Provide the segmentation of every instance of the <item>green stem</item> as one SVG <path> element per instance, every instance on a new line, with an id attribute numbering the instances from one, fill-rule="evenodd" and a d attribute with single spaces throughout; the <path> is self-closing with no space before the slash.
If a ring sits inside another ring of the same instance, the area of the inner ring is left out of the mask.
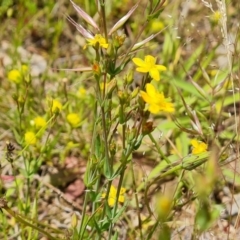
<path id="1" fill-rule="evenodd" d="M 4 206 L 3 209 L 4 209 L 13 217 L 18 221 L 24 225 L 32 228 L 37 230 L 43 234 L 48 237 L 48 239 L 52 240 L 56 240 L 57 238 L 54 237 L 44 230 L 26 221 L 21 217 L 9 208 L 10 207 Z"/>
<path id="2" fill-rule="evenodd" d="M 135 144 L 135 143 L 137 140 L 137 138 L 133 141 L 131 145 L 130 144 L 126 150 L 126 151 L 125 155 L 124 153 L 121 161 L 122 163 L 122 170 L 121 172 L 119 181 L 116 196 L 116 200 L 113 211 L 113 215 L 111 216 L 115 216 L 117 211 L 118 205 L 118 201 L 120 194 L 121 189 L 123 182 L 125 172 L 127 163 L 128 163 L 128 159 L 131 154 L 132 154 Z M 113 227 L 112 223 L 111 223 L 109 231 L 109 240 L 110 240 L 112 235 Z"/>
<path id="3" fill-rule="evenodd" d="M 138 217 L 139 227 L 140 235 L 140 239 L 143 239 L 142 230 L 142 224 L 140 212 L 139 202 L 137 194 L 137 186 L 136 182 L 135 177 L 133 166 L 133 164 L 131 161 L 131 170 L 133 182 L 133 188 L 136 204 Z"/>
<path id="4" fill-rule="evenodd" d="M 105 152 L 106 164 L 105 162 L 107 169 L 107 171 L 110 176 L 112 176 L 112 171 L 113 167 L 112 164 L 112 160 L 110 163 L 109 154 L 108 143 L 106 124 L 105 114 L 104 107 L 101 107 L 102 123 L 103 131 L 103 135 L 105 148 Z"/>
<path id="5" fill-rule="evenodd" d="M 120 177 L 117 190 L 116 198 L 113 212 L 112 216 L 114 217 L 116 214 L 118 205 L 118 201 L 120 194 L 121 188 L 123 181 L 125 170 L 126 168 L 124 167 L 120 176 Z M 113 225 L 111 221 L 109 231 L 108 240 L 111 240 L 112 238 Z M 125 162 L 124 164 L 126 165 Z"/>
<path id="6" fill-rule="evenodd" d="M 104 32 L 106 43 L 108 43 L 108 38 L 107 29 L 106 20 L 105 5 L 105 0 L 102 0 L 101 4 L 100 2 L 101 8 L 102 17 L 103 25 Z"/>
<path id="7" fill-rule="evenodd" d="M 78 235 L 78 239 L 83 239 L 84 233 L 84 231 L 82 232 L 84 222 L 86 214 L 87 205 L 88 197 L 89 192 L 87 191 L 85 192 L 84 203 L 83 208 L 81 221 L 79 230 Z"/>
<path id="8" fill-rule="evenodd" d="M 148 23 L 148 21 L 146 21 L 143 25 L 138 34 L 136 38 L 135 39 L 135 40 L 128 49 L 121 62 L 119 65 L 120 66 L 123 64 L 128 56 L 128 55 L 131 51 L 133 47 L 137 42 L 144 30 Z"/>
<path id="9" fill-rule="evenodd" d="M 171 162 L 165 155 L 162 151 L 155 139 L 152 135 L 151 133 L 149 134 L 148 134 L 151 140 L 154 144 L 157 150 L 160 155 L 167 163 L 171 164 Z"/>

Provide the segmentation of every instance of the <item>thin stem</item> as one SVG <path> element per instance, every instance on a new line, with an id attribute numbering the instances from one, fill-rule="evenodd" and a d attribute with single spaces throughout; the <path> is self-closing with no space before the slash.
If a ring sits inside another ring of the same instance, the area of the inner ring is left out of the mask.
<path id="1" fill-rule="evenodd" d="M 86 211 L 88 198 L 89 192 L 87 191 L 84 198 L 84 203 L 83 208 L 81 221 L 79 230 L 78 235 L 78 239 L 82 239 L 84 234 L 84 231 L 82 232 L 84 221 L 86 215 Z"/>
<path id="2" fill-rule="evenodd" d="M 171 164 L 171 162 L 165 155 L 160 148 L 158 143 L 157 143 L 155 139 L 152 135 L 151 133 L 149 134 L 148 134 L 151 140 L 154 144 L 154 145 L 156 148 L 161 157 L 168 163 Z"/>
<path id="3" fill-rule="evenodd" d="M 94 154 L 95 143 L 96 131 L 97 125 L 96 127 L 97 109 L 97 101 L 95 102 L 94 113 L 94 123 L 92 136 L 91 151 L 90 156 L 93 156 Z M 82 217 L 80 225 L 80 228 L 78 234 L 78 239 L 79 237 L 79 236 L 83 237 L 84 231 L 82 234 L 83 222 L 84 224 L 84 219 L 86 212 L 87 203 L 88 197 L 88 193 L 89 195 L 88 190 L 85 195 L 83 209 L 82 213 Z M 89 174 L 91 174 L 90 172 Z"/>
<path id="4" fill-rule="evenodd" d="M 143 239 L 142 230 L 142 224 L 140 212 L 139 202 L 137 194 L 137 187 L 135 177 L 133 166 L 133 162 L 131 162 L 131 170 L 133 182 L 133 189 L 136 203 L 138 218 L 138 223 L 140 234 L 140 239 Z"/>
<path id="5" fill-rule="evenodd" d="M 120 64 L 120 66 L 124 63 L 128 55 L 131 51 L 133 47 L 136 43 L 140 37 L 148 23 L 148 21 L 146 21 L 143 25 L 135 39 L 135 40 L 128 49 L 125 55 Z"/>
<path id="6" fill-rule="evenodd" d="M 108 173 L 111 177 L 112 173 L 112 169 L 113 167 L 112 160 L 110 163 L 109 154 L 108 143 L 106 124 L 105 114 L 104 107 L 101 107 L 102 123 L 103 130 L 103 134 L 105 149 L 105 153 L 106 163 L 105 163 L 108 170 Z"/>
<path id="7" fill-rule="evenodd" d="M 117 190 L 116 197 L 116 201 L 114 206 L 113 215 L 111 216 L 115 216 L 117 211 L 118 204 L 118 200 L 120 195 L 121 188 L 123 181 L 125 171 L 126 167 L 125 168 L 126 164 L 126 162 L 125 160 L 124 166 L 120 175 L 120 177 Z M 113 225 L 112 222 L 111 222 L 109 230 L 109 233 L 108 240 L 111 240 L 112 233 L 113 229 Z"/>
<path id="8" fill-rule="evenodd" d="M 108 38 L 107 29 L 106 20 L 105 5 L 105 0 L 102 0 L 101 4 L 100 2 L 102 16 L 103 26 L 104 33 L 105 37 L 106 43 L 108 43 Z"/>
<path id="9" fill-rule="evenodd" d="M 103 105 L 105 100 L 103 99 L 101 95 L 101 91 L 99 81 L 97 78 L 97 89 L 98 103 L 100 107 L 101 114 L 102 120 L 102 127 L 104 143 L 105 150 L 105 154 L 107 171 L 110 176 L 112 175 L 112 170 L 113 166 L 112 160 L 111 162 L 109 156 L 108 139 L 107 129 L 106 125 L 105 110 Z M 107 76 L 104 76 L 104 80 L 105 78 Z"/>
<path id="10" fill-rule="evenodd" d="M 44 230 L 40 228 L 39 227 L 32 224 L 23 219 L 20 215 L 17 214 L 8 207 L 7 206 L 3 206 L 5 207 L 1 207 L 5 210 L 13 217 L 18 221 L 24 225 L 32 228 L 37 230 L 46 236 L 51 240 L 55 240 L 58 239 L 54 237 Z"/>
<path id="11" fill-rule="evenodd" d="M 132 142 L 131 146 L 130 144 L 126 150 L 126 154 L 123 155 L 121 163 L 122 161 L 122 170 L 121 172 L 119 181 L 116 196 L 116 200 L 113 211 L 113 215 L 111 216 L 115 216 L 117 211 L 118 205 L 118 200 L 120 195 L 121 189 L 123 182 L 124 177 L 127 163 L 128 163 L 128 159 L 131 154 L 132 154 L 135 144 L 137 140 L 137 136 L 136 139 Z M 113 227 L 112 223 L 111 223 L 109 231 L 109 238 L 112 234 L 112 227 Z M 110 237 L 109 240 L 111 239 Z"/>
<path id="12" fill-rule="evenodd" d="M 122 141 L 122 145 L 123 149 L 125 149 L 126 135 L 126 123 L 124 119 L 124 124 L 122 126 L 122 136 L 123 140 Z M 124 117 L 123 110 L 123 109 L 122 110 L 122 114 Z M 122 109 L 123 107 L 122 103 L 121 106 Z"/>

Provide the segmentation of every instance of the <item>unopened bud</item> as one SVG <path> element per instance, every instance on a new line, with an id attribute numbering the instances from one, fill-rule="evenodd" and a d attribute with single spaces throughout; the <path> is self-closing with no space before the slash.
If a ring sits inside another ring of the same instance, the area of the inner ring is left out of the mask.
<path id="1" fill-rule="evenodd" d="M 133 92 L 131 93 L 131 97 L 132 99 L 136 97 L 137 96 L 139 92 L 139 88 L 137 88 L 139 87 L 135 88 Z"/>
<path id="2" fill-rule="evenodd" d="M 113 157 L 116 153 L 116 143 L 111 143 L 109 147 L 110 152 Z"/>
<path id="3" fill-rule="evenodd" d="M 100 67 L 98 63 L 94 63 L 92 67 L 92 70 L 95 75 L 100 75 L 101 71 Z"/>
<path id="4" fill-rule="evenodd" d="M 78 223 L 78 219 L 76 214 L 74 212 L 71 219 L 71 227 L 74 228 L 76 227 Z"/>
<path id="5" fill-rule="evenodd" d="M 126 38 L 126 35 L 124 34 L 120 35 L 118 35 L 114 36 L 114 46 L 117 48 L 121 47 L 123 44 Z"/>
<path id="6" fill-rule="evenodd" d="M 133 71 L 130 71 L 127 75 L 126 80 L 127 84 L 131 84 L 133 81 Z"/>
<path id="7" fill-rule="evenodd" d="M 118 96 L 120 100 L 120 103 L 123 104 L 127 102 L 129 95 L 127 92 L 119 91 L 118 92 Z"/>
<path id="8" fill-rule="evenodd" d="M 172 208 L 172 199 L 168 194 L 164 195 L 162 194 L 160 195 L 159 195 L 157 199 L 157 203 L 155 204 L 157 204 L 156 209 L 157 209 L 158 217 L 160 221 L 166 221 L 166 220 L 170 213 Z"/>
<path id="9" fill-rule="evenodd" d="M 142 127 L 142 134 L 145 135 L 149 134 L 154 130 L 153 121 L 147 121 L 149 122 L 145 122 Z"/>

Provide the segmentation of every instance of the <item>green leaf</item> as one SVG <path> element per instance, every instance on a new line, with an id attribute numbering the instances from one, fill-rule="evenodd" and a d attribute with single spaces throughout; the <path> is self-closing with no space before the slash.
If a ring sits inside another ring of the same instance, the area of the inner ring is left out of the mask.
<path id="1" fill-rule="evenodd" d="M 211 215 L 209 210 L 209 206 L 206 204 L 202 204 L 199 208 L 197 213 L 196 216 L 195 221 L 198 227 L 201 232 L 207 230 L 209 228 L 209 224 L 211 221 Z"/>
<path id="2" fill-rule="evenodd" d="M 113 215 L 112 223 L 117 223 L 115 222 L 119 221 L 120 218 L 123 213 L 126 209 L 127 207 L 127 203 L 125 203 L 125 205 L 119 210 L 118 211 L 116 215 L 114 217 Z"/>
<path id="3" fill-rule="evenodd" d="M 181 154 L 183 156 L 187 156 L 189 152 L 189 140 L 186 133 L 184 132 L 183 131 L 177 139 L 176 138 L 176 143 L 177 149 Z"/>
<path id="4" fill-rule="evenodd" d="M 174 79 L 173 77 L 174 83 L 174 85 L 179 88 L 185 91 L 194 96 L 196 96 L 200 98 L 205 100 L 205 99 L 197 90 L 193 85 L 185 80 L 181 80 L 180 78 L 176 78 Z"/>
<path id="5" fill-rule="evenodd" d="M 233 171 L 235 170 L 225 169 L 227 168 L 223 169 L 222 170 L 223 174 L 227 182 L 230 182 L 239 186 L 240 184 L 240 176 Z"/>
<path id="6" fill-rule="evenodd" d="M 199 59 L 201 53 L 202 53 L 205 46 L 205 44 L 202 44 L 196 49 L 195 50 L 189 59 L 186 60 L 183 64 L 184 64 L 183 66 L 184 68 L 181 75 L 181 78 L 184 79 L 191 68 L 198 60 L 198 57 Z"/>

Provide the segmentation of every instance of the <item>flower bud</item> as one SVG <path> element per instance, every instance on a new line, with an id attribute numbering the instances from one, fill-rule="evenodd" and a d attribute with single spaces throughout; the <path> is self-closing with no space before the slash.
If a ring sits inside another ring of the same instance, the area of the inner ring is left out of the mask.
<path id="1" fill-rule="evenodd" d="M 74 228 L 76 227 L 78 223 L 78 219 L 76 214 L 74 212 L 71 219 L 71 227 Z"/>
<path id="2" fill-rule="evenodd" d="M 127 92 L 119 91 L 118 92 L 118 96 L 121 104 L 122 104 L 126 103 L 129 97 L 129 94 Z"/>
<path id="3" fill-rule="evenodd" d="M 126 38 L 126 35 L 124 34 L 120 35 L 115 35 L 114 38 L 113 44 L 114 42 L 114 47 L 118 48 L 122 46 Z"/>
<path id="4" fill-rule="evenodd" d="M 100 75 L 101 74 L 101 70 L 99 64 L 95 62 L 92 67 L 92 70 L 95 75 Z"/>
<path id="5" fill-rule="evenodd" d="M 139 88 L 137 88 L 139 87 L 135 88 L 133 92 L 131 93 L 131 97 L 132 99 L 136 97 L 137 96 L 139 92 Z"/>
<path id="6" fill-rule="evenodd" d="M 133 80 L 134 80 L 133 77 L 133 71 L 132 71 L 128 72 L 128 73 L 126 77 L 126 83 L 128 84 L 132 84 Z"/>
<path id="7" fill-rule="evenodd" d="M 166 220 L 170 213 L 172 208 L 172 201 L 171 197 L 167 194 L 163 195 L 164 194 L 160 194 L 157 199 L 156 205 L 157 204 L 156 208 L 158 215 L 159 220 L 162 221 L 166 221 Z"/>
<path id="8" fill-rule="evenodd" d="M 153 121 L 148 121 L 144 123 L 142 127 L 142 134 L 145 135 L 149 134 L 154 130 Z"/>

